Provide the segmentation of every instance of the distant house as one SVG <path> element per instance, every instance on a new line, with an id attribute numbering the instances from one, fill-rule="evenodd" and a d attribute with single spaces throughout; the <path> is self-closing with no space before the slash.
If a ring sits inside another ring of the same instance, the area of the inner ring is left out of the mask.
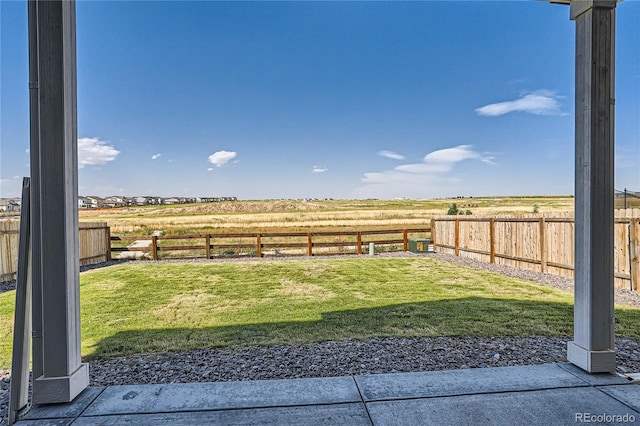
<path id="1" fill-rule="evenodd" d="M 78 207 L 82 209 L 87 209 L 94 208 L 93 201 L 87 197 L 79 196 L 78 201 Z"/>
<path id="2" fill-rule="evenodd" d="M 105 207 L 115 208 L 118 207 L 123 207 L 127 205 L 125 201 L 125 197 L 121 196 L 110 196 L 105 198 L 104 198 L 103 202 Z"/>
<path id="3" fill-rule="evenodd" d="M 135 202 L 136 205 L 141 206 L 147 205 L 151 204 L 151 197 L 147 197 L 141 196 L 140 197 L 136 197 L 134 198 Z"/>
<path id="4" fill-rule="evenodd" d="M 90 209 L 102 207 L 105 207 L 105 203 L 103 198 L 95 196 L 78 196 L 78 207 L 85 209 Z"/>
<path id="5" fill-rule="evenodd" d="M 92 204 L 92 208 L 98 208 L 103 207 L 105 206 L 104 199 L 100 197 L 96 196 L 86 196 L 87 200 L 88 198 Z"/>
<path id="6" fill-rule="evenodd" d="M 200 202 L 205 203 L 207 203 L 218 202 L 222 200 L 218 197 L 200 197 Z"/>
<path id="7" fill-rule="evenodd" d="M 169 204 L 206 203 L 228 201 L 236 201 L 238 197 L 169 197 L 165 198 L 161 197 L 145 196 L 130 197 L 124 196 L 110 196 L 103 198 L 95 196 L 80 196 L 78 199 L 78 207 L 83 209 L 102 208 L 113 208 L 133 206 L 159 205 L 164 204 Z M 9 211 L 6 202 L 4 204 L 0 203 L 0 211 Z M 18 204 L 18 212 L 19 210 L 19 202 Z"/>
<path id="8" fill-rule="evenodd" d="M 143 196 L 133 197 L 134 203 L 134 204 L 139 206 L 150 205 L 158 205 L 163 204 L 163 200 L 161 197 Z"/>
<path id="9" fill-rule="evenodd" d="M 16 199 L 2 199 L 4 200 L 0 200 L 0 211 L 9 212 L 20 212 L 21 201 Z"/>

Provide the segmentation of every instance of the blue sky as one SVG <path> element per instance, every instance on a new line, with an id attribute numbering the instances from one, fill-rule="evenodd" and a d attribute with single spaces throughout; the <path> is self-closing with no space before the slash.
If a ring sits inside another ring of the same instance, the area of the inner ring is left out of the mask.
<path id="1" fill-rule="evenodd" d="M 79 192 L 83 195 L 237 196 L 242 199 L 324 197 L 341 198 L 428 198 L 452 196 L 574 194 L 574 22 L 570 21 L 568 7 L 535 1 L 413 2 L 223 2 L 77 1 Z M 18 196 L 22 176 L 29 175 L 27 2 L 0 1 L 1 47 L 0 197 Z M 617 7 L 616 188 L 640 189 L 640 1 L 626 0 Z"/>

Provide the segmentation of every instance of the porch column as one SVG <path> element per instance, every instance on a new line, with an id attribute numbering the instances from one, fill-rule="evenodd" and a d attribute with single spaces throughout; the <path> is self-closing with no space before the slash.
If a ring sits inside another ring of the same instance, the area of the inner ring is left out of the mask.
<path id="1" fill-rule="evenodd" d="M 80 312 L 79 289 L 78 196 L 77 141 L 75 0 L 36 1 L 29 0 L 29 13 L 31 140 L 32 212 L 33 306 L 33 400 L 34 404 L 60 403 L 72 401 L 89 384 L 88 365 L 81 362 L 80 351 Z"/>
<path id="2" fill-rule="evenodd" d="M 571 19 L 576 22 L 575 133 L 575 268 L 574 341 L 568 342 L 567 353 L 569 361 L 590 373 L 615 371 L 616 367 L 614 347 L 614 277 L 613 258 L 614 248 L 613 237 L 614 215 L 614 101 L 615 15 L 616 0 L 572 0 L 570 4 Z"/>

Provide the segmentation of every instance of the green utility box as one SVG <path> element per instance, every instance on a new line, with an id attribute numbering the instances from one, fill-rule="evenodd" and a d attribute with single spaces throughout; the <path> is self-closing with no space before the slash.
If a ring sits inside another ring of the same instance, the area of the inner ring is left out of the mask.
<path id="1" fill-rule="evenodd" d="M 415 253 L 421 253 L 434 252 L 433 240 L 429 239 L 408 239 L 408 251 Z"/>

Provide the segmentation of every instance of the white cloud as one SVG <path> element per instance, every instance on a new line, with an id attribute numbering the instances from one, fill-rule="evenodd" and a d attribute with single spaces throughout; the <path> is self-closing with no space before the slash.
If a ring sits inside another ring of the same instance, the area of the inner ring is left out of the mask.
<path id="1" fill-rule="evenodd" d="M 107 145 L 105 141 L 102 141 L 97 138 L 79 138 L 77 147 L 78 153 L 78 167 L 81 168 L 88 165 L 103 165 L 116 159 L 120 152 L 110 145 Z M 30 149 L 26 149 L 25 152 L 30 154 Z M 161 154 L 157 154 L 158 157 Z"/>
<path id="2" fill-rule="evenodd" d="M 209 172 L 214 170 L 214 168 L 213 167 L 209 167 L 208 169 L 207 167 L 207 171 L 209 171 Z"/>
<path id="3" fill-rule="evenodd" d="M 490 164 L 495 164 L 494 157 L 474 151 L 471 145 L 461 145 L 453 147 L 434 151 L 424 156 L 422 162 L 399 165 L 392 169 L 379 172 L 373 172 L 365 173 L 361 179 L 364 184 L 357 192 L 362 196 L 386 197 L 409 196 L 426 196 L 439 191 L 444 193 L 449 186 L 460 181 L 458 177 L 452 174 L 454 167 L 465 160 L 475 160 Z"/>
<path id="4" fill-rule="evenodd" d="M 386 150 L 382 150 L 377 153 L 380 156 L 396 160 L 402 160 L 406 158 L 404 156 L 393 151 Z"/>
<path id="5" fill-rule="evenodd" d="M 425 163 L 446 164 L 453 164 L 468 159 L 475 159 L 490 164 L 494 164 L 494 157 L 489 156 L 473 151 L 472 145 L 460 145 L 455 147 L 434 151 L 426 155 L 423 160 Z"/>
<path id="6" fill-rule="evenodd" d="M 323 173 L 329 170 L 327 169 L 329 168 L 318 166 L 313 166 L 312 170 L 312 173 Z"/>
<path id="7" fill-rule="evenodd" d="M 153 154 L 151 157 L 152 160 L 155 160 L 159 158 L 162 154 L 160 153 L 156 154 Z"/>
<path id="8" fill-rule="evenodd" d="M 106 145 L 106 142 L 102 141 L 97 138 L 78 138 L 78 164 L 79 168 L 89 165 L 103 165 L 111 161 L 115 160 L 120 151 L 116 150 L 113 146 Z"/>
<path id="9" fill-rule="evenodd" d="M 217 167 L 221 167 L 227 164 L 231 160 L 236 157 L 237 153 L 235 152 L 226 151 L 222 150 L 214 153 L 208 157 L 210 163 Z"/>
<path id="10" fill-rule="evenodd" d="M 21 177 L 15 176 L 11 178 L 0 178 L 0 197 L 10 197 L 19 196 L 20 194 L 21 181 Z"/>
<path id="11" fill-rule="evenodd" d="M 564 115 L 560 109 L 560 104 L 558 100 L 562 98 L 552 91 L 544 90 L 540 90 L 532 93 L 526 94 L 515 100 L 486 105 L 475 109 L 476 114 L 483 116 L 499 116 L 513 112 L 523 112 L 538 115 Z"/>

